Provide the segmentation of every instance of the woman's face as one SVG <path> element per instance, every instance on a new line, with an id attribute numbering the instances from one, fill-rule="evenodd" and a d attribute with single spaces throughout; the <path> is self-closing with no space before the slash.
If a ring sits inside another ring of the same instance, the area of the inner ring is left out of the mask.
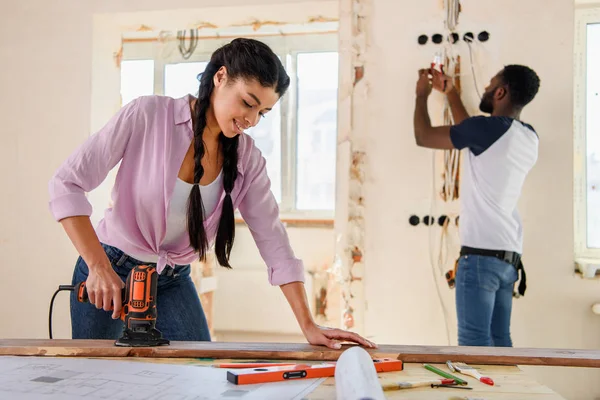
<path id="1" fill-rule="evenodd" d="M 214 116 L 223 134 L 228 138 L 232 138 L 241 133 L 245 130 L 256 125 L 264 115 L 270 111 L 279 99 L 278 95 L 273 88 L 264 87 L 255 80 L 249 80 L 241 79 L 232 80 L 228 77 L 226 67 L 222 67 L 214 76 L 214 87 L 211 102 L 213 109 Z"/>

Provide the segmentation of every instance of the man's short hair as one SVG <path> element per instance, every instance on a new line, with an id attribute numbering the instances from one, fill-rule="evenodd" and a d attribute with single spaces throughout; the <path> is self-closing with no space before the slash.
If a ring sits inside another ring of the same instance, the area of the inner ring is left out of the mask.
<path id="1" fill-rule="evenodd" d="M 518 65 L 509 65 L 504 67 L 501 76 L 503 81 L 508 87 L 511 103 L 518 108 L 522 108 L 534 99 L 540 87 L 540 80 L 537 74 L 533 70 L 526 66 Z"/>

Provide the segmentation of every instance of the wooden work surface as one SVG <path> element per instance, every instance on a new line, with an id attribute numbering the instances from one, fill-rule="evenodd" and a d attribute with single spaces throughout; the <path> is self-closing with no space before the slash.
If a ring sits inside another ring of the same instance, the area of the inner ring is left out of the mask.
<path id="1" fill-rule="evenodd" d="M 193 358 L 272 359 L 335 361 L 348 346 L 343 346 L 342 350 L 334 350 L 324 347 L 305 344 L 279 343 L 241 343 L 219 342 L 171 342 L 170 346 L 150 347 L 115 347 L 113 341 L 99 340 L 70 340 L 6 339 L 0 341 L 0 355 L 60 356 L 79 357 L 118 357 Z M 378 349 L 367 349 L 372 356 L 382 358 L 396 358 L 408 363 L 444 363 L 449 359 L 474 364 L 503 365 L 535 365 L 581 367 L 600 367 L 600 350 L 524 348 L 474 347 L 380 345 Z"/>
<path id="2" fill-rule="evenodd" d="M 473 365 L 494 380 L 495 386 L 489 386 L 479 382 L 471 377 L 460 374 L 455 374 L 470 383 L 466 386 L 474 389 L 469 390 L 446 388 L 417 388 L 383 392 L 388 400 L 402 399 L 423 400 L 475 399 L 480 400 L 493 400 L 497 399 L 514 400 L 566 400 L 547 387 L 537 382 L 516 366 L 503 366 Z M 382 384 L 389 382 L 430 380 L 440 378 L 439 376 L 423 368 L 422 364 L 405 363 L 403 371 L 383 373 L 378 374 Z M 223 359 L 207 360 L 192 358 L 104 357 L 92 357 L 94 358 L 167 364 L 182 365 L 209 365 L 224 362 L 242 362 L 245 360 L 235 359 Z M 310 394 L 304 400 L 336 400 L 335 378 L 328 378 Z M 449 373 L 445 364 L 431 364 Z M 272 361 L 284 362 L 293 360 L 278 359 Z"/>
<path id="3" fill-rule="evenodd" d="M 545 386 L 540 384 L 519 369 L 517 364 L 598 367 L 600 363 L 600 352 L 588 350 L 528 349 L 384 345 L 376 350 L 368 350 L 374 358 L 396 358 L 405 362 L 404 371 L 378 374 L 383 383 L 390 382 L 438 379 L 437 375 L 423 368 L 422 363 L 430 363 L 446 371 L 445 360 L 462 361 L 476 367 L 495 381 L 496 385 L 492 387 L 481 383 L 472 378 L 463 375 L 459 376 L 468 381 L 473 390 L 466 390 L 447 388 L 417 388 L 385 392 L 388 399 L 464 399 L 468 398 L 487 399 L 515 399 L 554 400 L 563 398 Z M 143 348 L 115 347 L 112 341 L 78 340 L 56 340 L 0 340 L 0 355 L 105 358 L 130 361 L 184 365 L 197 365 L 231 361 L 255 360 L 319 362 L 338 359 L 344 349 L 336 350 L 302 344 L 268 343 L 226 343 L 172 342 L 170 346 Z M 335 380 L 329 377 L 306 400 L 336 400 Z"/>

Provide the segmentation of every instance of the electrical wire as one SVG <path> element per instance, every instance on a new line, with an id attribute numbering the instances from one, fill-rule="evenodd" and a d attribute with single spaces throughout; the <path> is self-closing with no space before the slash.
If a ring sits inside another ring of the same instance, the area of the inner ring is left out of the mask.
<path id="1" fill-rule="evenodd" d="M 444 301 L 440 287 L 439 277 L 444 275 L 444 268 L 449 252 L 448 228 L 450 219 L 448 218 L 443 224 L 439 243 L 440 247 L 436 263 L 434 259 L 433 227 L 434 223 L 429 224 L 429 258 L 435 286 L 444 321 L 448 345 L 451 345 L 451 338 L 449 316 L 449 311 Z M 444 152 L 444 162 L 443 183 L 440 195 L 445 202 L 458 199 L 458 191 L 460 156 L 460 152 L 453 150 Z M 460 11 L 460 5 L 458 0 L 445 0 L 444 4 L 446 11 L 445 26 L 449 37 L 450 33 L 454 32 L 457 24 Z M 454 79 L 457 56 L 454 52 L 453 43 L 445 43 L 443 55 L 443 61 L 445 72 L 449 73 Z M 432 154 L 432 188 L 430 208 L 430 216 L 434 215 L 433 211 L 437 196 L 436 173 L 436 153 L 435 150 Z M 454 124 L 448 100 L 445 98 L 444 111 L 444 125 Z"/>
<path id="2" fill-rule="evenodd" d="M 429 225 L 429 258 L 436 288 L 445 323 L 448 345 L 451 345 L 451 338 L 448 313 L 439 285 L 439 275 L 444 276 L 444 267 L 448 260 L 450 245 L 449 225 L 450 217 L 443 224 L 440 238 L 437 265 L 438 272 L 436 272 L 436 264 L 434 260 L 433 223 Z M 456 150 L 444 151 L 444 169 L 441 196 L 444 202 L 459 199 L 460 159 L 460 151 Z M 458 18 L 461 10 L 459 0 L 444 0 L 444 5 L 446 12 L 445 27 L 449 37 L 455 30 L 458 23 Z M 455 69 L 458 58 L 454 53 L 453 44 L 447 44 L 444 48 L 443 60 L 446 71 L 451 71 L 450 76 L 454 78 L 460 76 Z M 430 207 L 430 216 L 434 215 L 434 206 L 437 194 L 436 177 L 436 152 L 432 152 L 432 191 Z M 477 95 L 481 99 L 476 77 L 473 56 L 473 51 L 470 40 L 465 40 L 469 48 L 470 66 Z M 447 97 L 444 106 L 444 125 L 450 125 L 454 123 Z"/>
<path id="3" fill-rule="evenodd" d="M 186 30 L 178 31 L 177 38 L 179 42 L 178 46 L 180 53 L 184 59 L 188 60 L 194 52 L 197 46 L 198 42 L 198 33 L 197 29 L 190 29 L 190 42 L 188 47 L 186 48 L 185 44 Z"/>
<path id="4" fill-rule="evenodd" d="M 444 151 L 444 165 L 443 180 L 444 180 L 441 193 L 442 198 L 445 202 L 457 200 L 459 198 L 460 162 L 461 151 L 455 149 Z M 443 121 L 444 125 L 453 125 L 454 122 L 447 96 L 445 100 L 443 113 L 444 115 Z M 452 70 L 452 75 L 454 75 L 456 64 L 452 65 L 450 61 L 447 61 L 447 69 Z"/>
<path id="5" fill-rule="evenodd" d="M 460 5 L 459 0 L 444 0 L 444 6 L 446 10 L 446 16 L 445 25 L 450 31 L 454 31 L 458 23 L 459 16 L 460 12 Z"/>
<path id="6" fill-rule="evenodd" d="M 157 41 L 160 47 L 160 58 L 164 60 L 169 58 L 173 53 L 175 49 L 176 45 L 172 37 L 173 35 L 171 31 L 160 31 L 158 36 Z"/>
<path id="7" fill-rule="evenodd" d="M 451 218 L 447 217 L 443 224 L 442 228 L 442 232 L 440 236 L 440 244 L 439 242 L 440 249 L 438 257 L 438 266 L 442 267 L 448 264 L 448 258 L 450 255 L 450 248 L 452 247 L 450 239 L 449 228 L 451 222 Z"/>
<path id="8" fill-rule="evenodd" d="M 468 45 L 470 60 L 471 69 L 474 82 L 475 89 L 479 98 L 481 99 L 481 95 L 479 91 L 477 82 L 476 77 L 473 59 L 473 53 L 471 45 L 471 42 L 468 40 L 466 40 L 467 45 Z"/>
<path id="9" fill-rule="evenodd" d="M 52 329 L 52 317 L 53 307 L 54 301 L 57 295 L 60 291 L 73 291 L 75 286 L 71 285 L 60 285 L 58 289 L 54 292 L 53 296 L 52 296 L 49 308 L 49 316 L 48 320 L 49 334 L 49 338 L 53 340 Z"/>
<path id="10" fill-rule="evenodd" d="M 431 268 L 434 280 L 434 283 L 444 319 L 448 344 L 450 347 L 451 343 L 451 336 L 450 331 L 448 310 L 443 300 L 438 277 L 433 256 L 434 245 L 432 240 L 433 234 L 432 236 L 433 228 L 435 225 L 433 221 L 429 224 L 429 245 L 430 249 L 429 254 Z M 437 195 L 435 174 L 436 166 L 436 153 L 435 150 L 432 154 L 432 169 L 433 173 L 432 186 L 432 191 L 430 205 L 430 216 L 433 216 L 434 207 L 436 195 Z M 438 270 L 441 266 L 438 262 Z M 443 271 L 440 271 L 442 275 L 443 277 Z"/>
<path id="11" fill-rule="evenodd" d="M 444 159 L 443 180 L 441 192 L 441 197 L 444 202 L 457 200 L 459 196 L 459 182 L 460 176 L 459 172 L 460 162 L 460 150 L 444 150 Z M 444 49 L 443 56 L 443 66 L 444 71 L 450 78 L 455 79 L 459 73 L 460 63 L 460 56 L 455 54 L 451 44 L 447 44 Z M 454 121 L 451 108 L 447 97 L 444 97 L 443 118 L 443 125 L 453 125 Z"/>

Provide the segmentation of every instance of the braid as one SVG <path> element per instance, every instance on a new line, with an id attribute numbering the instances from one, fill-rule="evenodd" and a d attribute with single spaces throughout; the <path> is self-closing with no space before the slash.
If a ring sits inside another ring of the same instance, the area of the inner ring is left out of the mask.
<path id="1" fill-rule="evenodd" d="M 203 140 L 203 132 L 206 126 L 206 113 L 210 105 L 210 96 L 214 86 L 213 77 L 219 68 L 217 65 L 208 66 L 202 76 L 198 97 L 194 109 L 195 120 L 194 133 L 194 184 L 188 202 L 187 216 L 189 240 L 193 249 L 199 253 L 199 257 L 201 261 L 205 260 L 208 247 L 208 242 L 204 225 L 204 208 L 200 190 L 199 183 L 203 176 L 204 170 L 201 162 L 205 152 Z"/>
<path id="2" fill-rule="evenodd" d="M 211 97 L 214 87 L 214 76 L 224 66 L 230 83 L 238 79 L 255 80 L 264 87 L 273 88 L 279 97 L 283 96 L 290 84 L 290 80 L 280 60 L 266 44 L 252 39 L 238 38 L 215 51 L 200 78 L 200 86 L 197 100 L 194 109 L 194 185 L 190 194 L 187 212 L 188 230 L 191 247 L 198 252 L 201 261 L 205 261 L 208 248 L 207 235 L 204 226 L 205 211 L 203 206 L 199 184 L 204 172 L 201 162 L 205 152 L 203 140 L 203 133 L 207 123 L 207 112 L 211 106 Z M 220 265 L 230 268 L 229 259 L 235 236 L 235 223 L 233 202 L 231 196 L 237 176 L 239 134 L 229 138 L 221 132 L 218 137 L 223 157 L 223 186 L 225 194 L 215 242 L 215 254 Z"/>
<path id="3" fill-rule="evenodd" d="M 239 136 L 232 138 L 228 138 L 222 134 L 219 137 L 223 153 L 223 184 L 225 195 L 215 243 L 215 252 L 220 265 L 230 268 L 229 259 L 235 236 L 235 230 L 234 209 L 231 195 L 238 173 L 237 169 Z"/>

